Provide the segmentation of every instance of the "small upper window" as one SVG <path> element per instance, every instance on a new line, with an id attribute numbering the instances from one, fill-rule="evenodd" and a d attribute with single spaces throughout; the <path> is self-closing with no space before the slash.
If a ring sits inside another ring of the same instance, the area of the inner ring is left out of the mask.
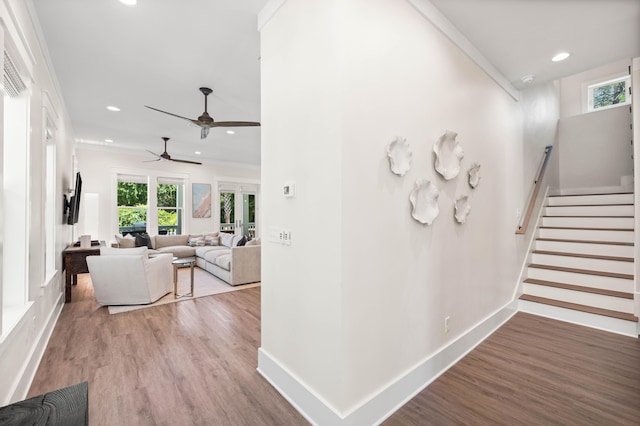
<path id="1" fill-rule="evenodd" d="M 630 76 L 625 76 L 593 84 L 588 86 L 588 111 L 592 111 L 630 104 L 631 100 L 631 96 L 629 92 L 630 82 Z"/>

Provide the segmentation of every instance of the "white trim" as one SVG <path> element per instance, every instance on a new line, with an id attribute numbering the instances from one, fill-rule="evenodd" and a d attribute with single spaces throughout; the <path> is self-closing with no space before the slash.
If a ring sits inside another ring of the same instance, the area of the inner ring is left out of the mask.
<path id="1" fill-rule="evenodd" d="M 62 291 L 58 296 L 58 298 L 45 323 L 31 348 L 30 352 L 24 363 L 13 389 L 10 393 L 10 400 L 1 403 L 3 406 L 8 404 L 12 401 L 24 400 L 27 395 L 54 329 L 60 315 L 64 307 L 63 298 L 64 293 Z"/>
<path id="2" fill-rule="evenodd" d="M 425 18 L 435 26 L 439 30 L 454 44 L 461 50 L 475 63 L 506 92 L 516 101 L 520 101 L 520 91 L 514 88 L 506 77 L 499 71 L 494 66 L 471 42 L 467 37 L 462 34 L 429 0 L 405 0 L 410 4 Z"/>
<path id="3" fill-rule="evenodd" d="M 284 4 L 287 0 L 269 0 L 261 10 L 258 14 L 257 21 L 257 28 L 260 32 L 262 29 L 278 11 Z"/>
<path id="4" fill-rule="evenodd" d="M 259 348 L 257 371 L 268 381 L 313 425 L 331 425 L 350 426 L 379 424 L 430 384 L 471 351 L 513 316 L 517 311 L 517 302 L 512 301 L 483 320 L 448 345 L 426 359 L 399 378 L 392 382 L 363 404 L 347 411 L 346 415 L 341 415 L 318 396 L 293 374 L 282 365 L 263 348 Z"/>

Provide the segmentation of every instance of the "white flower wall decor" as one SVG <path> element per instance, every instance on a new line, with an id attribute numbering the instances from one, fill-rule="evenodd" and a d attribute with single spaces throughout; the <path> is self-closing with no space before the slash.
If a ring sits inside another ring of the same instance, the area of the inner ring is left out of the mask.
<path id="1" fill-rule="evenodd" d="M 447 130 L 445 132 L 434 145 L 433 150 L 436 155 L 435 164 L 436 171 L 442 175 L 446 181 L 454 178 L 459 174 L 461 161 L 464 156 L 464 151 L 463 149 L 456 139 L 457 133 L 453 131 Z"/>
<path id="2" fill-rule="evenodd" d="M 409 170 L 411 165 L 412 153 L 410 147 L 405 138 L 397 137 L 388 145 L 387 154 L 389 158 L 391 171 L 395 174 L 402 176 Z"/>
<path id="3" fill-rule="evenodd" d="M 468 172 L 469 181 L 469 185 L 470 187 L 475 189 L 478 185 L 481 177 L 480 174 L 480 164 L 476 163 L 473 163 L 469 169 Z"/>
<path id="4" fill-rule="evenodd" d="M 437 187 L 430 181 L 426 179 L 418 179 L 409 197 L 413 208 L 412 211 L 412 217 L 422 224 L 431 225 L 439 213 L 438 201 L 439 191 Z"/>
<path id="5" fill-rule="evenodd" d="M 458 223 L 463 224 L 465 223 L 469 214 L 471 210 L 471 206 L 469 202 L 468 196 L 465 195 L 458 198 L 455 202 L 455 218 Z"/>

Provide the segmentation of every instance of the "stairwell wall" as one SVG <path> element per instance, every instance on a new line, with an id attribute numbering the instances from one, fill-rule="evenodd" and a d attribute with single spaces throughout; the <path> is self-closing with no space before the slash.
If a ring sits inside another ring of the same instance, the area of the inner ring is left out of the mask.
<path id="1" fill-rule="evenodd" d="M 352 424 L 370 402 L 394 389 L 406 393 L 405 378 L 416 379 L 414 372 L 511 302 L 522 254 L 515 233 L 518 219 L 515 212 L 525 204 L 523 170 L 533 171 L 541 157 L 524 158 L 523 109 L 458 48 L 407 3 L 388 0 L 312 1 L 279 1 L 279 10 L 261 30 L 262 103 L 262 170 L 264 223 L 267 228 L 291 230 L 291 247 L 268 241 L 263 245 L 262 330 L 259 369 L 298 406 L 314 406 L 308 400 L 314 398 L 333 411 L 335 421 L 318 424 Z M 557 89 L 552 84 L 529 92 L 527 109 L 540 113 L 530 119 L 527 136 L 532 153 L 554 139 L 557 120 Z M 460 176 L 447 182 L 433 170 L 433 145 L 445 129 L 455 130 L 465 153 Z M 440 190 L 440 215 L 430 227 L 413 220 L 409 196 L 418 178 L 430 179 Z M 391 174 L 386 149 L 396 135 L 407 139 L 413 152 L 411 170 L 403 177 Z M 456 197 L 470 195 L 472 208 L 467 224 L 457 224 L 453 216 Z M 480 162 L 482 178 L 477 189 L 469 188 L 466 172 L 472 162 Z M 285 181 L 296 181 L 297 198 L 283 198 L 281 191 Z M 267 368 L 276 363 L 286 376 L 269 375 Z M 420 377 L 411 389 L 425 385 L 438 371 L 430 371 L 430 378 Z M 437 368 L 441 370 L 456 359 L 445 356 Z M 445 334 L 444 323 L 448 316 L 450 329 Z"/>

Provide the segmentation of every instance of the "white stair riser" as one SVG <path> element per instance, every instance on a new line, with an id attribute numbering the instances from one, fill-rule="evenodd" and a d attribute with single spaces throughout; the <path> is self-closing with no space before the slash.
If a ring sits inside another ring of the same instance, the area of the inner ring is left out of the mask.
<path id="1" fill-rule="evenodd" d="M 545 254 L 533 253 L 532 258 L 532 263 L 546 265 L 592 270 L 604 272 L 608 272 L 626 274 L 634 274 L 634 263 L 615 260 L 595 259 Z"/>
<path id="2" fill-rule="evenodd" d="M 603 289 L 626 292 L 633 292 L 633 280 L 604 276 L 585 274 L 528 267 L 527 270 L 527 277 L 532 278 L 568 284 L 578 285 L 595 288 Z"/>
<path id="3" fill-rule="evenodd" d="M 604 194 L 602 195 L 592 195 L 572 196 L 550 197 L 548 199 L 548 204 L 553 206 L 566 205 L 587 205 L 620 204 L 634 204 L 634 194 Z"/>
<path id="4" fill-rule="evenodd" d="M 604 206 L 547 206 L 544 210 L 544 216 L 634 216 L 634 205 L 606 205 Z"/>
<path id="5" fill-rule="evenodd" d="M 524 293 L 530 295 L 572 303 L 621 312 L 633 314 L 634 310 L 634 306 L 633 299 L 628 299 L 585 292 L 571 290 L 534 284 L 524 283 Z"/>
<path id="6" fill-rule="evenodd" d="M 563 239 L 592 241 L 615 242 L 625 242 L 632 243 L 634 240 L 633 231 L 621 231 L 599 230 L 571 229 L 547 229 L 541 228 L 539 231 L 539 237 L 542 238 Z"/>
<path id="7" fill-rule="evenodd" d="M 623 228 L 630 229 L 634 228 L 634 217 L 570 217 L 550 216 L 542 218 L 542 226 L 563 227 L 576 227 L 599 228 L 613 228 L 618 229 Z"/>
<path id="8" fill-rule="evenodd" d="M 634 337 L 638 338 L 638 323 L 599 315 L 582 312 L 523 300 L 519 300 L 518 307 L 520 311 L 581 325 Z"/>
<path id="9" fill-rule="evenodd" d="M 634 257 L 634 247 L 632 246 L 605 244 L 583 243 L 578 243 L 558 241 L 550 241 L 536 240 L 535 245 L 535 250 L 555 251 L 560 252 L 609 256 L 630 257 Z"/>

